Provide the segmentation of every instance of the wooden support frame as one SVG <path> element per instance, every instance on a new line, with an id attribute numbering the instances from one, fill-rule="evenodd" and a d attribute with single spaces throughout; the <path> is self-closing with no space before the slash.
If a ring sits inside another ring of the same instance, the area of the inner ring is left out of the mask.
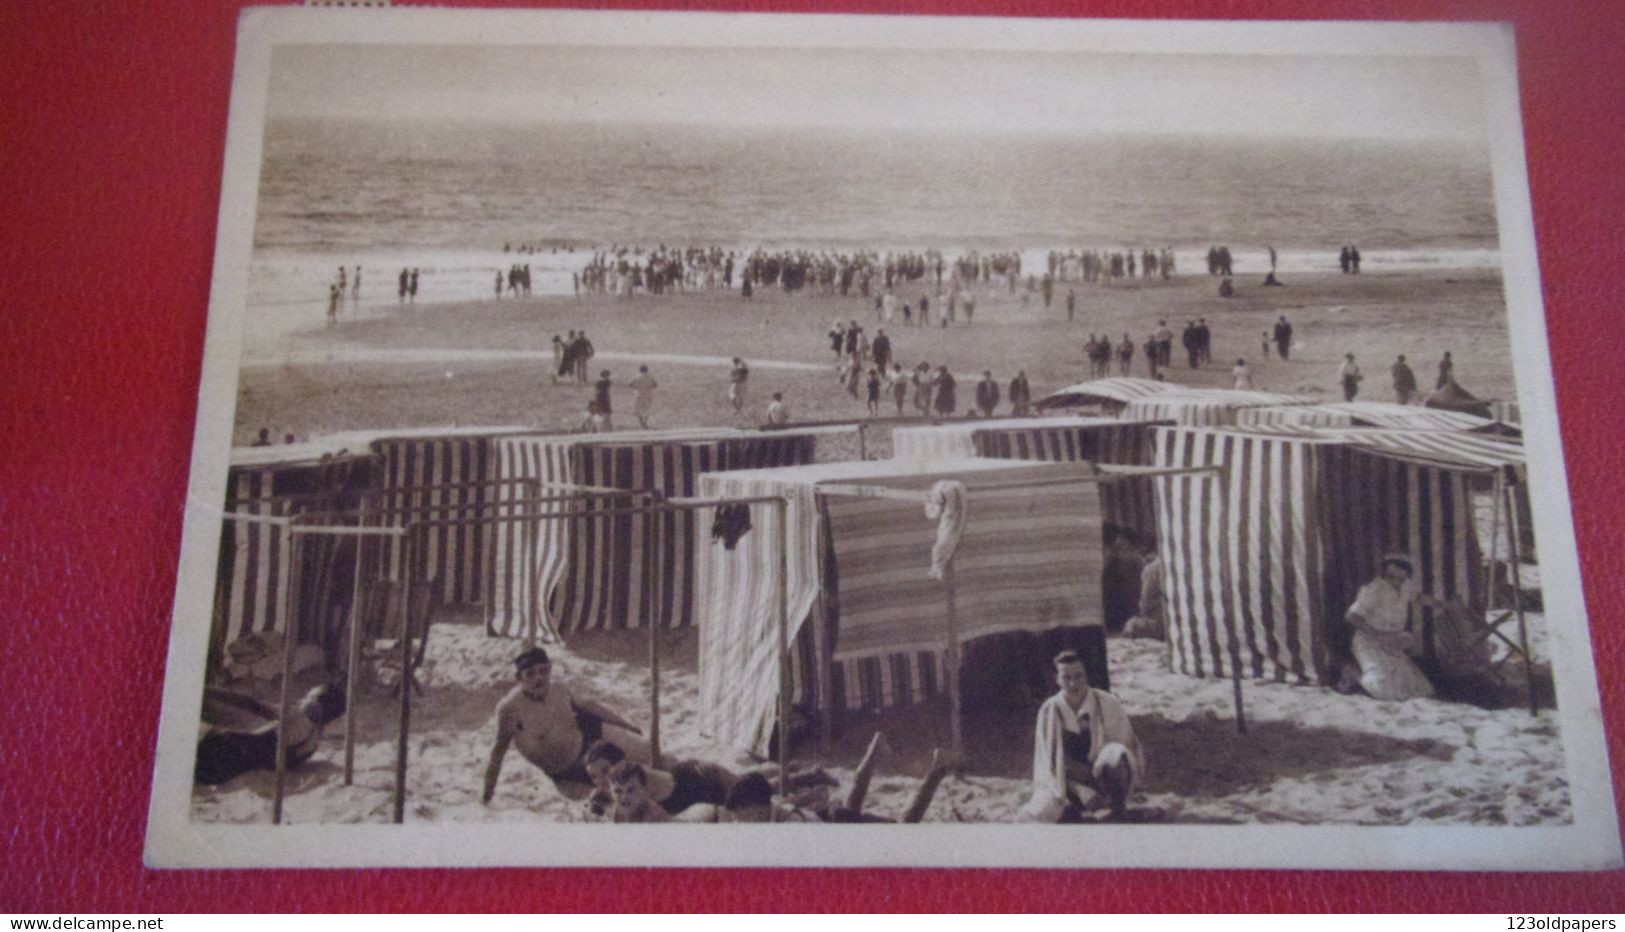
<path id="1" fill-rule="evenodd" d="M 410 523 L 405 530 L 409 554 L 420 536 L 429 528 L 458 524 L 495 524 L 531 521 L 613 517 L 638 514 L 665 516 L 677 511 L 742 504 L 774 504 L 778 509 L 779 591 L 778 610 L 780 677 L 779 700 L 780 732 L 779 749 L 780 794 L 788 794 L 788 740 L 791 698 L 787 578 L 788 566 L 788 497 L 776 496 L 666 498 L 654 491 L 612 490 L 615 496 L 642 495 L 649 499 L 646 505 L 581 511 L 510 514 L 468 519 L 431 518 Z M 410 712 L 410 678 L 412 674 L 411 631 L 403 624 L 401 644 L 402 656 L 402 680 L 393 811 L 393 822 L 404 823 Z M 659 744 L 659 657 L 658 634 L 661 627 L 657 619 L 650 624 L 651 688 L 651 757 L 657 762 L 661 755 Z M 407 560 L 409 589 L 412 562 Z"/>

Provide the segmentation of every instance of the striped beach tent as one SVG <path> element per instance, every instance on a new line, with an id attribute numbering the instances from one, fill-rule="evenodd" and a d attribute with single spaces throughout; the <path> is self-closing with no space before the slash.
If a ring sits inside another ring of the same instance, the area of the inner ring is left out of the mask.
<path id="1" fill-rule="evenodd" d="M 1239 411 L 1252 408 L 1265 408 L 1314 403 L 1314 399 L 1268 392 L 1218 389 L 1185 389 L 1177 393 L 1162 393 L 1132 400 L 1125 405 L 1120 415 L 1121 419 L 1144 422 L 1170 422 L 1178 426 L 1207 427 L 1236 426 Z"/>
<path id="2" fill-rule="evenodd" d="M 1219 465 L 1226 469 L 1220 480 L 1180 477 L 1155 480 L 1172 661 L 1176 670 L 1195 676 L 1229 676 L 1238 666 L 1243 676 L 1299 683 L 1329 683 L 1348 634 L 1341 620 L 1357 589 L 1375 575 L 1379 555 L 1401 549 L 1415 560 L 1422 592 L 1480 609 L 1486 601 L 1473 493 L 1489 469 L 1512 465 L 1522 457 L 1516 445 L 1500 439 L 1453 432 L 1275 429 L 1269 431 L 1157 428 L 1156 455 L 1159 466 Z M 1424 637 L 1431 633 L 1431 617 L 1423 612 Z"/>
<path id="3" fill-rule="evenodd" d="M 429 528 L 416 539 L 413 578 L 435 580 L 443 605 L 475 606 L 483 603 L 490 588 L 489 570 L 495 532 L 493 526 L 468 520 L 491 514 L 493 489 L 484 483 L 496 478 L 494 447 L 499 438 L 526 433 L 526 427 L 438 427 L 369 433 L 369 448 L 383 460 L 383 496 L 378 503 L 385 507 L 409 509 L 448 506 L 448 510 L 431 514 L 394 513 L 380 522 L 385 526 L 402 527 L 423 516 L 463 521 Z M 400 537 L 378 539 L 380 562 L 373 572 L 385 578 L 399 580 L 405 577 L 406 542 Z"/>
<path id="4" fill-rule="evenodd" d="M 305 565 L 300 593 L 288 591 L 292 553 L 291 538 L 280 525 L 261 521 L 227 519 L 223 522 L 211 640 L 212 657 L 233 641 L 250 634 L 285 631 L 291 605 L 326 603 L 323 592 L 352 585 L 353 562 L 334 558 L 339 542 L 332 539 L 310 542 L 301 548 Z M 230 460 L 224 509 L 227 513 L 262 518 L 291 518 L 303 512 L 352 506 L 358 494 L 382 486 L 381 462 L 361 444 L 325 439 L 306 443 L 233 449 Z M 318 643 L 323 633 L 318 613 L 300 611 L 301 625 L 295 636 L 300 643 Z"/>
<path id="5" fill-rule="evenodd" d="M 501 524 L 494 537 L 488 624 L 494 634 L 523 637 L 535 627 L 558 636 L 585 630 L 642 627 L 659 618 L 674 628 L 695 624 L 693 555 L 697 546 L 694 513 L 683 511 L 659 517 L 639 515 Z M 793 466 L 813 461 L 819 429 L 762 431 L 722 428 L 576 435 L 528 435 L 499 439 L 495 455 L 498 476 L 661 493 L 667 496 L 694 496 L 700 476 L 716 471 Z M 628 505 L 628 499 L 585 499 L 548 505 L 543 510 L 596 510 Z M 508 514 L 526 492 L 520 485 L 498 487 Z"/>
<path id="6" fill-rule="evenodd" d="M 1086 462 L 1122 466 L 1151 466 L 1154 462 L 1152 425 L 1113 419 L 1079 419 L 1071 423 L 990 423 L 973 434 L 973 445 L 977 455 L 996 458 L 1054 462 Z M 1156 517 L 1153 488 L 1149 478 L 1110 482 L 1099 487 L 1104 522 L 1133 531 L 1143 541 L 1155 535 Z"/>
<path id="7" fill-rule="evenodd" d="M 1187 391 L 1184 386 L 1157 380 L 1132 377 L 1113 377 L 1082 382 L 1054 392 L 1037 401 L 1036 406 L 1039 410 L 1098 405 L 1109 413 L 1115 413 L 1134 400 L 1157 395 Z"/>
<path id="8" fill-rule="evenodd" d="M 1361 427 L 1422 430 L 1469 431 L 1490 427 L 1494 421 L 1467 413 L 1382 402 L 1357 401 L 1331 403 L 1245 408 L 1235 411 L 1235 426 L 1245 428 L 1264 426 L 1291 426 L 1317 428 Z"/>
<path id="9" fill-rule="evenodd" d="M 842 712 L 908 704 L 940 693 L 946 680 L 946 588 L 926 575 L 936 528 L 917 503 L 819 494 L 821 484 L 852 483 L 924 490 L 940 479 L 958 479 L 969 489 L 966 526 L 955 561 L 960 642 L 1002 633 L 1092 632 L 1102 668 L 1104 655 L 1099 583 L 1102 566 L 1098 496 L 1093 486 L 977 491 L 987 483 L 1077 474 L 1078 467 L 970 457 L 924 465 L 910 459 L 816 464 L 794 468 L 710 474 L 700 480 L 704 496 L 782 495 L 788 497 L 788 602 L 793 650 L 792 690 L 797 708 L 813 718 L 838 719 Z M 778 687 L 778 518 L 773 505 L 751 506 L 751 530 L 732 544 L 710 541 L 715 514 L 699 512 L 696 609 L 706 619 L 700 630 L 701 722 L 703 732 L 730 744 L 765 753 L 774 724 Z"/>

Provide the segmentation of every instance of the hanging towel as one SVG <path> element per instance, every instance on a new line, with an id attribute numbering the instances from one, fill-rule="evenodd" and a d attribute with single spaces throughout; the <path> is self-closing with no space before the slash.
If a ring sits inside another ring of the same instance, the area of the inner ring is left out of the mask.
<path id="1" fill-rule="evenodd" d="M 932 550 L 932 558 L 929 573 L 931 578 L 942 579 L 947 563 L 953 558 L 965 527 L 967 504 L 964 485 L 955 480 L 944 480 L 935 483 L 928 493 L 925 508 L 926 518 L 938 521 L 938 531 Z"/>

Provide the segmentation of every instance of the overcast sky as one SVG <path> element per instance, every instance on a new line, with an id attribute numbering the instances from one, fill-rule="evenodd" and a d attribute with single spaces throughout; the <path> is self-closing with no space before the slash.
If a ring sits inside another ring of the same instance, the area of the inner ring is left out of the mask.
<path id="1" fill-rule="evenodd" d="M 273 59 L 268 109 L 271 115 L 365 118 L 482 119 L 518 122 L 677 122 L 704 125 L 760 125 L 951 129 L 968 133 L 1014 131 L 1072 134 L 1173 133 L 1285 136 L 1483 139 L 1485 119 L 1476 64 L 1471 59 L 994 52 L 975 50 L 726 49 L 323 45 L 277 47 Z"/>

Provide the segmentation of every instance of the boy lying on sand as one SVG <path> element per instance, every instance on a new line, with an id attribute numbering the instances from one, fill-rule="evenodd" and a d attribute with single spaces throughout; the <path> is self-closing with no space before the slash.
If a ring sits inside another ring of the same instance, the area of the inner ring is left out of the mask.
<path id="1" fill-rule="evenodd" d="M 497 735 L 485 776 L 482 802 L 489 804 L 493 797 L 504 758 L 510 745 L 515 745 L 523 757 L 546 773 L 565 795 L 583 795 L 592 782 L 583 764 L 586 750 L 597 740 L 608 737 L 629 757 L 648 763 L 651 751 L 638 729 L 616 712 L 592 700 L 575 698 L 564 684 L 551 684 L 551 665 L 546 651 L 538 646 L 522 652 L 516 660 L 518 685 L 497 704 Z"/>
<path id="2" fill-rule="evenodd" d="M 876 732 L 855 774 L 852 786 L 843 800 L 838 803 L 830 798 L 828 784 L 792 793 L 788 798 L 776 798 L 771 784 L 761 773 L 748 774 L 732 787 L 722 805 L 694 806 L 676 820 L 687 822 L 773 822 L 872 823 L 917 823 L 922 820 L 942 780 L 955 765 L 951 757 L 940 749 L 933 751 L 931 767 L 902 818 L 894 820 L 863 812 L 863 807 L 873 773 L 881 758 L 894 754 L 882 733 Z M 633 785 L 631 802 L 636 803 L 636 789 Z"/>
<path id="3" fill-rule="evenodd" d="M 665 821 L 661 817 L 631 818 L 632 812 L 646 799 L 659 807 L 665 815 L 674 816 L 694 806 L 703 804 L 718 805 L 724 803 L 730 790 L 742 780 L 743 776 L 715 763 L 691 759 L 674 761 L 667 769 L 646 768 L 628 760 L 625 752 L 610 740 L 600 740 L 590 747 L 584 758 L 584 769 L 594 784 L 595 793 L 588 803 L 590 815 L 600 818 L 613 816 L 615 821 Z M 801 789 L 836 785 L 837 781 L 821 768 L 791 772 L 790 786 Z M 634 765 L 639 771 L 636 804 L 617 805 L 616 778 L 625 776 Z M 777 776 L 777 766 L 768 764 L 756 772 L 769 779 Z"/>

